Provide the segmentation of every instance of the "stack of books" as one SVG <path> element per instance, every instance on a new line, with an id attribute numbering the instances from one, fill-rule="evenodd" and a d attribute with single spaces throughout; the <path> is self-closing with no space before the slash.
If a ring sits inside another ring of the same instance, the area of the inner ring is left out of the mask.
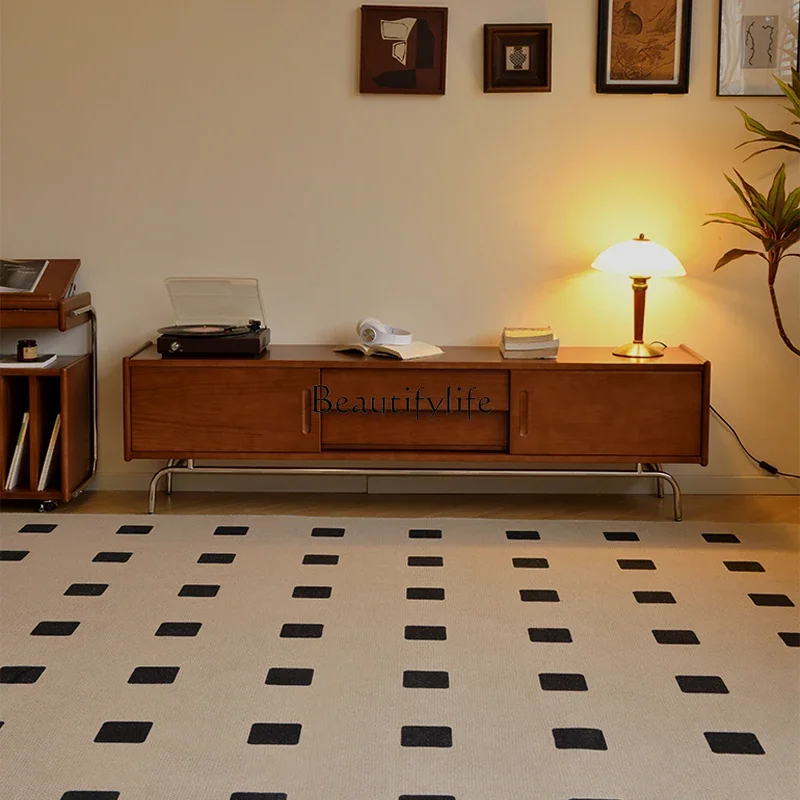
<path id="1" fill-rule="evenodd" d="M 559 340 L 554 334 L 552 329 L 548 326 L 538 328 L 508 327 L 504 328 L 500 345 L 500 350 L 504 358 L 515 359 L 557 359 Z"/>

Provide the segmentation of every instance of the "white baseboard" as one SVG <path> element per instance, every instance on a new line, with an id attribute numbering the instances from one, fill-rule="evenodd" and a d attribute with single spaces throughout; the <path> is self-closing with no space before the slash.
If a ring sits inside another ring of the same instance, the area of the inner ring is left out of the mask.
<path id="1" fill-rule="evenodd" d="M 571 477 L 437 477 L 371 477 L 368 481 L 370 494 L 644 494 L 654 492 L 654 481 L 635 478 Z M 270 492 L 279 493 L 311 492 L 316 493 L 367 493 L 367 479 L 362 477 L 223 475 L 177 475 L 174 479 L 174 491 Z M 695 474 L 682 475 L 675 470 L 674 474 L 684 494 L 745 495 L 800 495 L 800 482 L 794 479 L 768 476 L 722 476 Z M 152 473 L 100 473 L 88 488 L 94 491 L 143 491 L 148 489 Z"/>

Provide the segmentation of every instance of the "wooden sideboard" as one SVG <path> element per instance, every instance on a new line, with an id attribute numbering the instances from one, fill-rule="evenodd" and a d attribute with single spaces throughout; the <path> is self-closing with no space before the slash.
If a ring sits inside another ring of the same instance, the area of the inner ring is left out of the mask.
<path id="1" fill-rule="evenodd" d="M 710 363 L 683 345 L 666 350 L 663 358 L 630 360 L 612 356 L 610 348 L 562 347 L 557 360 L 506 360 L 492 347 L 446 347 L 442 356 L 407 362 L 334 353 L 329 345 L 274 345 L 258 359 L 164 359 L 149 345 L 123 361 L 125 459 L 168 459 L 167 466 L 153 476 L 150 511 L 154 511 L 157 482 L 179 472 L 240 472 L 267 474 L 584 474 L 579 470 L 520 470 L 526 463 L 607 464 L 636 463 L 637 471 L 592 470 L 591 475 L 649 474 L 642 467 L 671 484 L 676 497 L 676 518 L 680 518 L 678 483 L 659 466 L 663 463 L 708 464 Z M 196 459 L 323 462 L 323 468 L 200 467 Z M 396 467 L 401 462 L 452 462 L 465 466 L 452 470 Z M 342 466 L 347 461 L 376 462 L 376 468 L 349 469 Z M 491 466 L 492 470 L 475 470 L 475 463 Z"/>

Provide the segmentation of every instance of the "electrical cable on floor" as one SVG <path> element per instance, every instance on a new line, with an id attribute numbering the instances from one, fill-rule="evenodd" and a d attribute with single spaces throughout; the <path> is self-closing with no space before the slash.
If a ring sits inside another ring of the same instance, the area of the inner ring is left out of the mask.
<path id="1" fill-rule="evenodd" d="M 772 475 L 776 475 L 786 477 L 800 479 L 800 475 L 791 473 L 782 472 L 774 466 L 765 461 L 760 460 L 751 453 L 744 444 L 738 434 L 733 427 L 714 407 L 710 405 L 710 409 L 718 418 L 731 432 L 748 457 L 761 468 Z M 656 340 L 649 344 L 657 344 L 661 345 L 666 349 L 667 345 L 663 342 Z"/>

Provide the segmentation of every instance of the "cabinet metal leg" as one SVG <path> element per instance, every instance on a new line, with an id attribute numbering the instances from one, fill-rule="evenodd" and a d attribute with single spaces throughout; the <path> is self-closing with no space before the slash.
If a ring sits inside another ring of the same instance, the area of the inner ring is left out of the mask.
<path id="1" fill-rule="evenodd" d="M 636 470 L 520 470 L 477 469 L 367 468 L 334 467 L 330 468 L 306 467 L 253 467 L 237 466 L 217 467 L 195 466 L 194 459 L 171 459 L 166 466 L 154 474 L 150 483 L 148 502 L 148 514 L 155 514 L 158 484 L 163 477 L 170 481 L 173 474 L 260 475 L 277 475 L 358 476 L 362 477 L 377 476 L 397 476 L 478 477 L 500 476 L 533 477 L 596 477 L 600 476 L 618 478 L 636 477 L 648 479 L 653 478 L 660 482 L 660 489 L 663 494 L 664 481 L 672 488 L 675 521 L 682 521 L 682 505 L 680 488 L 675 478 L 655 464 L 636 464 Z"/>

